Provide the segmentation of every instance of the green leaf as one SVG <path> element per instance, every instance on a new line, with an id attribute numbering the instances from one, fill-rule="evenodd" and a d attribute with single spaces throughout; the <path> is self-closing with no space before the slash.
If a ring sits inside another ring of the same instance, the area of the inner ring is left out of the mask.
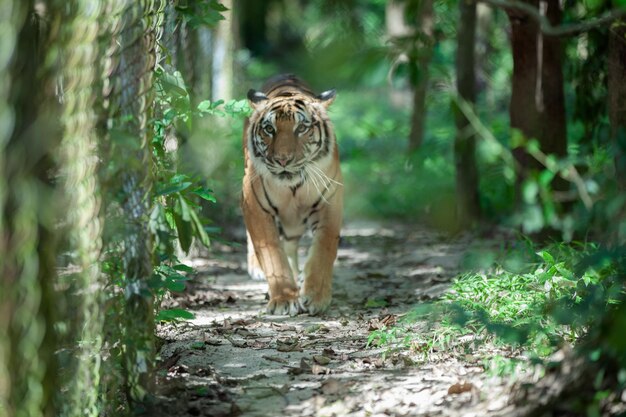
<path id="1" fill-rule="evenodd" d="M 186 310 L 182 309 L 172 308 L 174 309 L 168 309 L 159 311 L 155 318 L 155 320 L 159 322 L 162 321 L 167 321 L 190 320 L 195 318 L 194 314 Z"/>
<path id="2" fill-rule="evenodd" d="M 159 76 L 158 81 L 163 89 L 165 93 L 173 97 L 188 97 L 188 93 L 180 72 L 176 71 L 172 74 L 163 71 Z"/>
<path id="3" fill-rule="evenodd" d="M 180 212 L 181 216 L 184 221 L 186 222 L 190 222 L 191 220 L 191 214 L 190 214 L 193 210 L 190 209 L 188 204 L 185 199 L 181 196 L 179 194 Z"/>
<path id="4" fill-rule="evenodd" d="M 170 178 L 169 183 L 174 184 L 182 182 L 190 179 L 189 176 L 188 176 L 184 174 L 176 174 Z"/>
<path id="5" fill-rule="evenodd" d="M 209 7 L 214 10 L 220 12 L 228 11 L 229 9 L 222 4 L 215 0 L 213 0 L 209 3 Z"/>
<path id="6" fill-rule="evenodd" d="M 173 270 L 174 269 L 178 271 L 181 271 L 189 273 L 193 273 L 194 271 L 194 269 L 193 268 L 183 264 L 177 264 L 173 266 Z"/>
<path id="7" fill-rule="evenodd" d="M 537 253 L 544 261 L 550 265 L 552 265 L 555 263 L 555 259 L 554 258 L 549 252 L 545 251 L 541 251 Z"/>
<path id="8" fill-rule="evenodd" d="M 195 189 L 191 192 L 205 200 L 215 203 L 216 201 L 215 197 L 211 194 L 210 195 L 211 190 L 200 188 Z"/>
<path id="9" fill-rule="evenodd" d="M 528 180 L 524 182 L 522 190 L 523 198 L 526 203 L 531 204 L 535 202 L 539 191 L 538 184 L 532 180 Z"/>
<path id="10" fill-rule="evenodd" d="M 190 215 L 196 232 L 196 236 L 200 239 L 201 243 L 206 247 L 210 247 L 210 239 L 204 228 L 197 214 L 194 210 L 190 210 Z"/>
<path id="11" fill-rule="evenodd" d="M 189 250 L 192 242 L 192 237 L 193 231 L 191 223 L 189 221 L 185 221 L 180 214 L 175 212 L 173 215 L 176 226 L 178 240 L 181 246 L 181 249 L 187 254 Z"/>
<path id="12" fill-rule="evenodd" d="M 191 186 L 193 184 L 190 182 L 183 182 L 181 183 L 173 184 L 160 189 L 157 186 L 157 190 L 156 195 L 158 196 L 167 195 L 179 192 L 184 190 Z"/>
<path id="13" fill-rule="evenodd" d="M 539 174 L 538 181 L 544 188 L 548 186 L 556 174 L 556 171 L 544 170 Z"/>
<path id="14" fill-rule="evenodd" d="M 176 281 L 172 280 L 166 282 L 166 288 L 167 288 L 171 291 L 176 292 L 180 292 L 184 291 L 186 287 L 184 283 L 185 282 Z"/>
<path id="15" fill-rule="evenodd" d="M 213 109 L 212 104 L 213 103 L 209 100 L 204 100 L 199 103 L 197 107 L 197 110 L 203 113 L 211 113 Z"/>
<path id="16" fill-rule="evenodd" d="M 526 144 L 526 140 L 527 141 L 525 136 L 520 130 L 516 129 L 512 129 L 510 145 L 512 149 L 519 148 L 517 147 L 522 147 Z"/>
<path id="17" fill-rule="evenodd" d="M 368 299 L 365 304 L 365 308 L 373 308 L 386 307 L 388 304 L 388 302 L 384 300 L 380 299 Z"/>

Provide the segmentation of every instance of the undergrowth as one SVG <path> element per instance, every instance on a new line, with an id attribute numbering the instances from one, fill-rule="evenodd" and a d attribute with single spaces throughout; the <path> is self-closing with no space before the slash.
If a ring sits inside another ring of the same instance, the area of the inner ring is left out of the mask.
<path id="1" fill-rule="evenodd" d="M 610 257 L 603 257 L 604 250 L 593 244 L 565 244 L 559 243 L 536 252 L 523 271 L 511 271 L 502 266 L 507 258 L 529 255 L 508 252 L 486 270 L 461 274 L 453 282 L 450 289 L 436 302 L 418 305 L 401 318 L 396 325 L 375 330 L 369 336 L 368 344 L 383 347 L 386 355 L 395 352 L 410 352 L 424 361 L 438 354 L 469 355 L 483 364 L 488 371 L 499 374 L 512 374 L 521 367 L 545 363 L 551 355 L 566 345 L 571 345 L 581 338 L 610 305 L 616 303 L 622 291 L 618 281 L 616 269 Z"/>

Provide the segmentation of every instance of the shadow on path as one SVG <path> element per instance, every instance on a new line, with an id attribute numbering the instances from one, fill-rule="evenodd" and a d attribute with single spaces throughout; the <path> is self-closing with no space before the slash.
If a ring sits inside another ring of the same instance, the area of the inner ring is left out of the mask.
<path id="1" fill-rule="evenodd" d="M 447 288 L 452 277 L 458 273 L 459 264 L 470 241 L 469 236 L 450 241 L 435 233 L 419 227 L 366 225 L 344 227 L 333 283 L 333 303 L 328 313 L 320 317 L 303 315 L 292 318 L 269 316 L 259 313 L 264 309 L 267 287 L 265 283 L 250 280 L 245 271 L 245 248 L 215 248 L 208 259 L 193 259 L 193 265 L 200 272 L 190 283 L 188 291 L 173 300 L 176 305 L 192 310 L 197 318 L 189 323 L 160 326 L 158 336 L 164 341 L 160 351 L 156 416 L 372 416 L 376 415 L 483 416 L 504 408 L 507 399 L 502 381 L 486 378 L 482 368 L 470 360 L 463 362 L 456 357 L 418 363 L 403 355 L 388 355 L 384 361 L 381 349 L 365 347 L 370 331 L 406 312 L 413 305 L 436 298 Z M 471 380 L 472 390 L 449 395 L 450 388 Z"/>

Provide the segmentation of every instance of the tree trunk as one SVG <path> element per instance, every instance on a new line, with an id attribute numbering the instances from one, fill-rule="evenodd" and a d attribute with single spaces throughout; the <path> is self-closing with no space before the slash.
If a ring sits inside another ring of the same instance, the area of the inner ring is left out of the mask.
<path id="1" fill-rule="evenodd" d="M 463 113 L 457 110 L 455 115 L 456 133 L 454 148 L 456 175 L 457 204 L 459 224 L 463 227 L 469 226 L 473 222 L 480 218 L 480 210 L 478 186 L 479 186 L 478 175 L 475 157 L 475 130 Z M 472 0 L 460 0 L 459 5 L 460 16 L 457 37 L 456 66 L 458 99 L 463 101 L 473 108 L 476 98 L 475 50 L 476 30 L 476 3 Z"/>
<path id="2" fill-rule="evenodd" d="M 428 74 L 430 62 L 432 58 L 434 43 L 434 21 L 433 0 L 421 0 L 416 21 L 416 28 L 427 39 L 419 44 L 413 57 L 411 58 L 415 60 L 416 69 L 414 77 L 413 112 L 412 110 L 411 127 L 409 137 L 408 152 L 413 152 L 422 145 L 425 127 L 426 109 L 426 97 L 429 78 Z"/>
<path id="3" fill-rule="evenodd" d="M 235 43 L 234 39 L 235 25 L 236 20 L 234 15 L 233 4 L 233 0 L 225 0 L 221 2 L 225 7 L 229 9 L 224 15 L 225 19 L 219 22 L 214 33 L 213 60 L 212 100 L 229 100 L 233 98 L 234 72 L 234 51 Z"/>
<path id="4" fill-rule="evenodd" d="M 537 22 L 520 11 L 507 10 L 512 30 L 511 40 L 514 65 L 510 111 L 510 128 L 518 129 L 528 138 L 538 139 L 542 152 L 559 156 L 565 156 L 567 144 L 563 84 L 561 43 L 558 37 L 545 36 L 540 31 Z M 544 10 L 547 17 L 554 26 L 560 23 L 562 14 L 558 0 L 524 0 L 524 2 Z M 517 148 L 512 150 L 522 169 L 522 181 L 529 169 L 539 168 L 539 164 L 535 161 L 521 148 Z M 557 189 L 564 186 L 553 184 Z"/>
<path id="5" fill-rule="evenodd" d="M 612 24 L 609 33 L 608 81 L 608 110 L 609 116 L 611 137 L 613 144 L 615 156 L 616 179 L 621 190 L 626 190 L 626 20 L 620 20 Z"/>
<path id="6" fill-rule="evenodd" d="M 43 64 L 52 61 L 48 55 L 47 31 L 42 29 L 42 19 L 35 15 L 33 2 L 13 0 L 3 3 L 3 13 L 0 22 L 5 32 L 4 47 L 14 55 L 0 62 L 0 108 L 3 118 L 0 140 L 0 413 L 10 417 L 21 416 L 44 417 L 56 415 L 54 408 L 54 397 L 58 390 L 58 371 L 55 366 L 56 335 L 54 329 L 58 299 L 54 289 L 56 278 L 56 240 L 54 235 L 56 210 L 55 195 L 50 175 L 54 165 L 51 153 L 59 137 L 53 115 L 50 66 Z"/>

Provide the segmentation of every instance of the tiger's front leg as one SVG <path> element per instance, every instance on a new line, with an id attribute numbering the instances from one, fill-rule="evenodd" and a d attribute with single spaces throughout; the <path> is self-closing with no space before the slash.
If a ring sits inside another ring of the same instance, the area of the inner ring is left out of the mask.
<path id="1" fill-rule="evenodd" d="M 300 305 L 303 310 L 313 315 L 324 312 L 329 306 L 332 298 L 332 282 L 334 261 L 336 259 L 342 221 L 343 193 L 343 188 L 339 186 L 333 196 L 327 202 L 320 211 L 318 223 L 314 231 L 314 238 L 304 270 L 304 282 L 300 292 Z"/>
<path id="2" fill-rule="evenodd" d="M 267 213 L 256 199 L 251 185 L 244 185 L 242 209 L 247 231 L 253 244 L 255 255 L 268 283 L 270 296 L 266 310 L 268 314 L 287 315 L 295 315 L 299 313 L 298 288 L 292 276 L 291 269 L 279 238 L 279 234 L 272 216 Z"/>

